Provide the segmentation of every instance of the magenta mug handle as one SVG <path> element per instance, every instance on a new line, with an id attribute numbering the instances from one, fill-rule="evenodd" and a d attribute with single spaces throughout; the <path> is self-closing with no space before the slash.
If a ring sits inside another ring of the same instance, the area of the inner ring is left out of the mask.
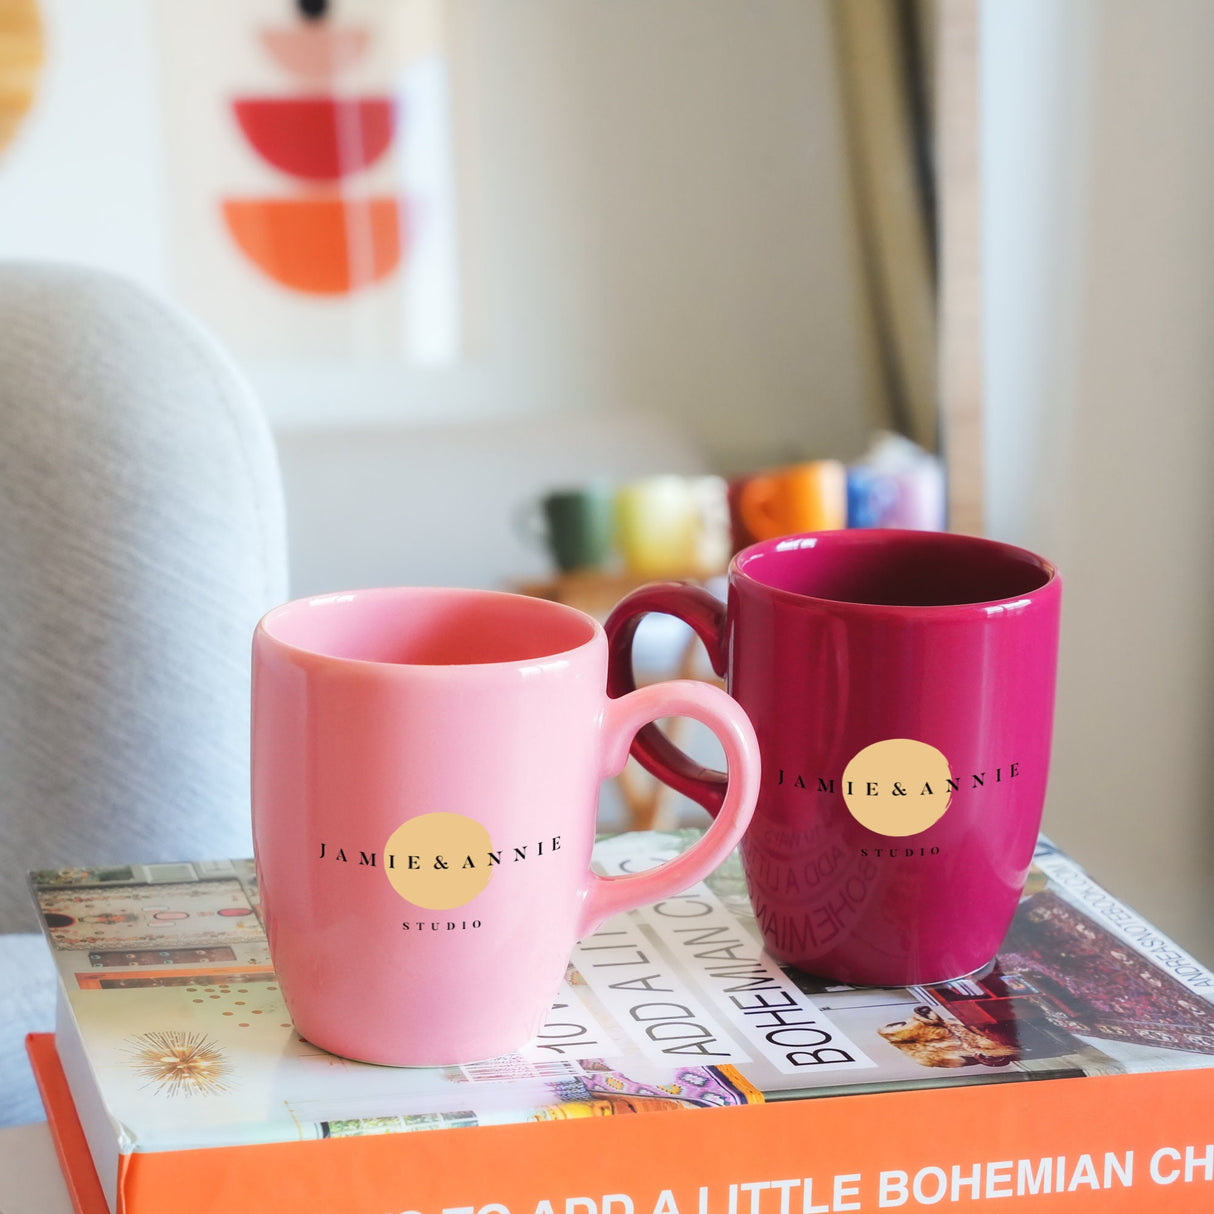
<path id="1" fill-rule="evenodd" d="M 689 625 L 704 643 L 713 671 L 724 678 L 727 664 L 725 640 L 726 605 L 702 588 L 688 583 L 668 582 L 650 584 L 626 596 L 612 611 L 605 625 L 609 643 L 608 694 L 616 698 L 637 690 L 632 660 L 633 637 L 644 615 L 655 612 L 672 615 Z M 721 812 L 728 784 L 725 773 L 709 769 L 691 759 L 662 733 L 652 722 L 640 729 L 632 743 L 631 752 L 646 771 L 703 807 L 715 817 Z"/>
<path id="2" fill-rule="evenodd" d="M 606 701 L 603 718 L 602 777 L 617 776 L 627 762 L 630 746 L 638 732 L 656 720 L 672 716 L 687 716 L 700 722 L 714 731 L 725 753 L 728 774 L 722 800 L 713 821 L 704 835 L 677 857 L 639 874 L 606 877 L 591 873 L 579 925 L 579 939 L 593 932 L 601 923 L 612 916 L 680 893 L 698 882 L 720 865 L 737 846 L 753 815 L 759 789 L 760 765 L 758 742 L 753 727 L 742 708 L 719 688 L 701 682 L 682 680 L 655 684 Z"/>

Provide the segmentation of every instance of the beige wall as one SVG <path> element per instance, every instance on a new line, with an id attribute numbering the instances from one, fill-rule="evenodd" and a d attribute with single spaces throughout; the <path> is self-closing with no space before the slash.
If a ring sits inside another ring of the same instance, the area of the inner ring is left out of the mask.
<path id="1" fill-rule="evenodd" d="M 581 436 L 579 415 L 653 414 L 723 468 L 813 454 L 855 455 L 882 416 L 869 320 L 860 294 L 828 0 L 445 0 L 452 36 L 464 255 L 471 287 L 467 357 L 455 365 L 420 367 L 401 362 L 318 364 L 311 358 L 249 364 L 291 464 L 298 446 L 308 447 L 307 459 L 287 471 L 302 493 L 324 492 L 325 471 L 303 431 L 338 427 L 346 436 L 332 453 L 334 479 L 355 480 L 360 457 L 399 459 L 401 492 L 378 518 L 352 500 L 340 524 L 378 538 L 388 559 L 418 508 L 410 494 L 412 430 L 545 417 Z M 48 28 L 49 57 L 36 107 L 0 162 L 0 255 L 67 259 L 111 268 L 173 293 L 153 12 L 180 0 L 39 0 Z M 452 537 L 504 502 L 493 497 L 450 523 Z M 324 578 L 324 552 L 301 532 L 305 566 Z M 465 579 L 490 576 L 489 568 L 469 562 Z"/>
<path id="2" fill-rule="evenodd" d="M 988 529 L 1056 556 L 1065 575 L 1064 629 L 1056 739 L 1046 828 L 1102 879 L 1206 961 L 1214 960 L 1214 796 L 1214 542 L 1214 234 L 1214 78 L 1208 55 L 1214 40 L 1214 7 L 1201 0 L 1067 0 L 984 0 Z"/>
<path id="3" fill-rule="evenodd" d="M 764 462 L 816 455 L 856 456 L 881 418 L 879 378 L 870 323 L 861 296 L 827 0 L 674 0 L 623 4 L 584 0 L 456 0 L 456 107 L 467 141 L 461 178 L 474 297 L 472 342 L 467 361 L 449 368 L 256 366 L 255 382 L 277 422 L 287 480 L 296 585 L 300 591 L 396 580 L 496 583 L 506 568 L 534 577 L 545 563 L 519 546 L 508 519 L 518 500 L 547 485 L 597 473 L 615 479 L 659 470 L 741 469 Z M 624 432 L 630 418 L 643 418 L 630 454 Z"/>

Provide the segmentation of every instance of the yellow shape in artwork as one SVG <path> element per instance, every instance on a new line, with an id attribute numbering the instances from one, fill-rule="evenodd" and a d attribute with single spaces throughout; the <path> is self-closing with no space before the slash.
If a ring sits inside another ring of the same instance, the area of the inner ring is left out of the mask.
<path id="1" fill-rule="evenodd" d="M 0 0 L 0 149 L 4 148 L 12 139 L 22 119 L 32 104 L 39 74 L 44 58 L 44 40 L 41 20 L 35 0 Z"/>

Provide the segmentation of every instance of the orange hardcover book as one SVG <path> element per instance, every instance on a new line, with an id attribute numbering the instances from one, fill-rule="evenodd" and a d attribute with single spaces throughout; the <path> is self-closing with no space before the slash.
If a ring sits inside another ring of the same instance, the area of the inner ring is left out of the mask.
<path id="1" fill-rule="evenodd" d="M 700 1116 L 673 1110 L 647 1117 L 510 1125 L 335 1140 L 324 1145 L 296 1142 L 124 1155 L 119 1164 L 119 1214 L 201 1214 L 234 1209 L 299 1214 L 470 1214 L 817 1214 L 964 1203 L 1007 1210 L 1188 1214 L 1214 1206 L 1214 1070 L 1068 1079 L 1046 1084 L 891 1092 L 720 1109 Z M 31 1053 L 77 1214 L 105 1214 L 106 1204 L 48 1034 L 31 1036 Z"/>
<path id="2" fill-rule="evenodd" d="M 30 1033 L 25 1040 L 35 1078 L 47 1113 L 50 1131 L 72 1203 L 78 1214 L 109 1214 L 109 1207 L 90 1153 L 89 1145 L 76 1112 L 71 1093 L 56 1051 L 52 1033 Z"/>
<path id="3" fill-rule="evenodd" d="M 833 986 L 776 965 L 762 950 L 736 864 L 678 898 L 613 920 L 577 947 L 564 988 L 536 1044 L 522 1054 L 464 1068 L 397 1070 L 335 1060 L 298 1039 L 280 1002 L 258 920 L 255 880 L 249 863 L 84 869 L 32 877 L 63 984 L 54 1046 L 35 1037 L 30 1046 L 78 1210 L 90 1214 L 192 1214 L 225 1209 L 408 1214 L 811 1214 L 999 1202 L 998 1209 L 1190 1211 L 1214 1206 L 1214 977 L 1045 843 L 1000 959 L 984 973 L 932 987 L 879 991 Z M 605 872 L 655 861 L 687 844 L 686 835 L 647 833 L 603 841 L 595 855 Z"/>

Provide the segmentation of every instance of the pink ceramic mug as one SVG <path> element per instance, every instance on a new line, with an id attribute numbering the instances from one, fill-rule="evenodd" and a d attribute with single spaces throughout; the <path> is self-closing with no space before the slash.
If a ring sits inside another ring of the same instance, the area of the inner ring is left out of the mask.
<path id="1" fill-rule="evenodd" d="M 659 683 L 615 701 L 606 696 L 607 641 L 599 623 L 570 607 L 527 597 L 471 590 L 379 588 L 291 602 L 266 614 L 253 640 L 253 832 L 267 934 L 282 992 L 301 1036 L 346 1058 L 401 1065 L 457 1064 L 511 1052 L 535 1036 L 560 984 L 573 944 L 610 916 L 673 894 L 702 879 L 735 847 L 751 816 L 759 779 L 757 743 L 743 712 L 720 690 L 691 682 Z M 645 723 L 671 715 L 688 715 L 713 728 L 725 749 L 731 774 L 714 827 L 681 856 L 642 875 L 604 878 L 590 872 L 599 784 L 623 768 L 633 734 Z"/>
<path id="2" fill-rule="evenodd" d="M 728 607 L 700 589 L 674 583 L 643 588 L 623 600 L 606 623 L 612 648 L 609 687 L 613 695 L 631 689 L 631 637 L 645 612 L 667 612 L 693 625 L 757 731 L 764 764 L 758 809 L 741 847 L 751 898 L 770 953 L 785 963 L 845 983 L 899 986 L 953 979 L 982 967 L 995 956 L 1022 891 L 1040 824 L 1050 751 L 1061 585 L 1053 565 L 1022 549 L 973 537 L 921 532 L 851 530 L 794 536 L 757 543 L 736 555 L 730 569 Z M 703 771 L 653 729 L 644 729 L 632 751 L 650 771 L 715 813 L 724 790 L 720 774 Z"/>

